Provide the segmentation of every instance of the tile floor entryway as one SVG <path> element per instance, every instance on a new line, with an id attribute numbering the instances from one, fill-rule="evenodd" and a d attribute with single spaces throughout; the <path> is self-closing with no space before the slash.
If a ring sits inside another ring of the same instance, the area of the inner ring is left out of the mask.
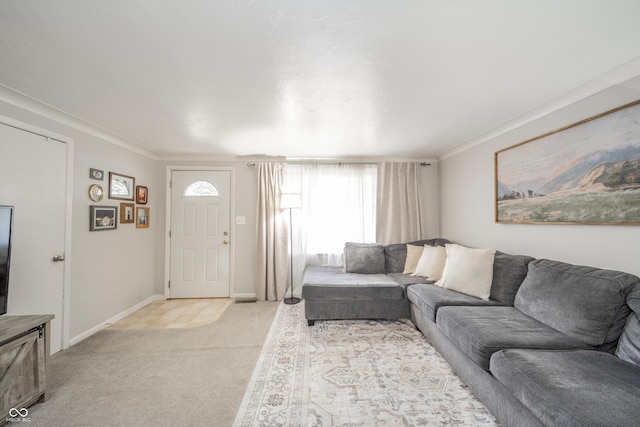
<path id="1" fill-rule="evenodd" d="M 212 299 L 177 299 L 162 301 L 154 301 L 132 314 L 109 326 L 108 329 L 114 330 L 139 329 L 155 329 L 188 328 L 202 326 L 213 322 L 219 318 L 230 305 L 234 303 L 234 299 L 222 298 Z"/>

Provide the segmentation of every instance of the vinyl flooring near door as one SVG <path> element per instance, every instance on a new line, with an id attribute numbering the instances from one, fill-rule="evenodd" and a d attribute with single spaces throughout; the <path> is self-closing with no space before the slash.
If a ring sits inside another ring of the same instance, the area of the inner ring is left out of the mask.
<path id="1" fill-rule="evenodd" d="M 230 246 L 232 237 L 230 233 L 230 171 L 181 171 L 173 170 L 171 176 L 170 277 L 169 298 L 187 298 L 228 297 L 230 293 Z"/>
<path id="2" fill-rule="evenodd" d="M 62 348 L 62 333 L 64 262 L 53 262 L 53 256 L 64 255 L 65 247 L 66 195 L 66 144 L 61 142 L 5 125 L 0 123 L 0 204 L 14 206 L 13 243 L 12 248 L 8 300 L 8 315 L 39 314 L 52 314 L 56 317 L 51 321 L 51 354 Z"/>

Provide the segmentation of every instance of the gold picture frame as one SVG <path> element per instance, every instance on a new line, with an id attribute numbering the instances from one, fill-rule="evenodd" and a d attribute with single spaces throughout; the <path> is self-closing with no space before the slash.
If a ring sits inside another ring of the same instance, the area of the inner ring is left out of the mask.
<path id="1" fill-rule="evenodd" d="M 640 100 L 638 100 L 496 152 L 495 157 L 495 222 L 502 224 L 563 224 L 616 225 L 640 225 Z"/>
<path id="2" fill-rule="evenodd" d="M 135 203 L 120 203 L 120 223 L 122 224 L 135 223 Z"/>
<path id="3" fill-rule="evenodd" d="M 140 206 L 136 207 L 136 228 L 149 228 L 150 212 L 150 208 L 148 207 L 143 207 Z"/>

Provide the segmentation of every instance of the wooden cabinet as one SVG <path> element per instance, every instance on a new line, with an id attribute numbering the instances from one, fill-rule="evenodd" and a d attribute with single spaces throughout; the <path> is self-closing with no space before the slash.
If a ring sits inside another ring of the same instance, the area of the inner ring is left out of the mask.
<path id="1" fill-rule="evenodd" d="M 20 411 L 37 401 L 44 401 L 47 397 L 46 391 L 47 369 L 49 354 L 49 324 L 54 315 L 7 316 L 0 316 L 0 425 L 13 416 L 10 412 Z"/>

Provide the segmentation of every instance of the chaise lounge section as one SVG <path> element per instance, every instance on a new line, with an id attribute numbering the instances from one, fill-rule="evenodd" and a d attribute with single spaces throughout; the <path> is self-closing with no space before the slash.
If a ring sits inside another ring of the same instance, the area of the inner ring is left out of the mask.
<path id="1" fill-rule="evenodd" d="M 410 306 L 407 297 L 407 287 L 412 284 L 428 282 L 428 278 L 403 274 L 407 250 L 407 244 L 394 244 L 385 246 L 377 244 L 347 243 L 344 251 L 345 267 L 309 266 L 305 269 L 302 282 L 302 294 L 305 306 L 305 315 L 310 327 L 318 320 L 357 319 L 397 319 L 410 317 Z M 442 246 L 450 241 L 444 239 L 430 239 L 408 243 L 417 247 L 427 245 Z"/>

